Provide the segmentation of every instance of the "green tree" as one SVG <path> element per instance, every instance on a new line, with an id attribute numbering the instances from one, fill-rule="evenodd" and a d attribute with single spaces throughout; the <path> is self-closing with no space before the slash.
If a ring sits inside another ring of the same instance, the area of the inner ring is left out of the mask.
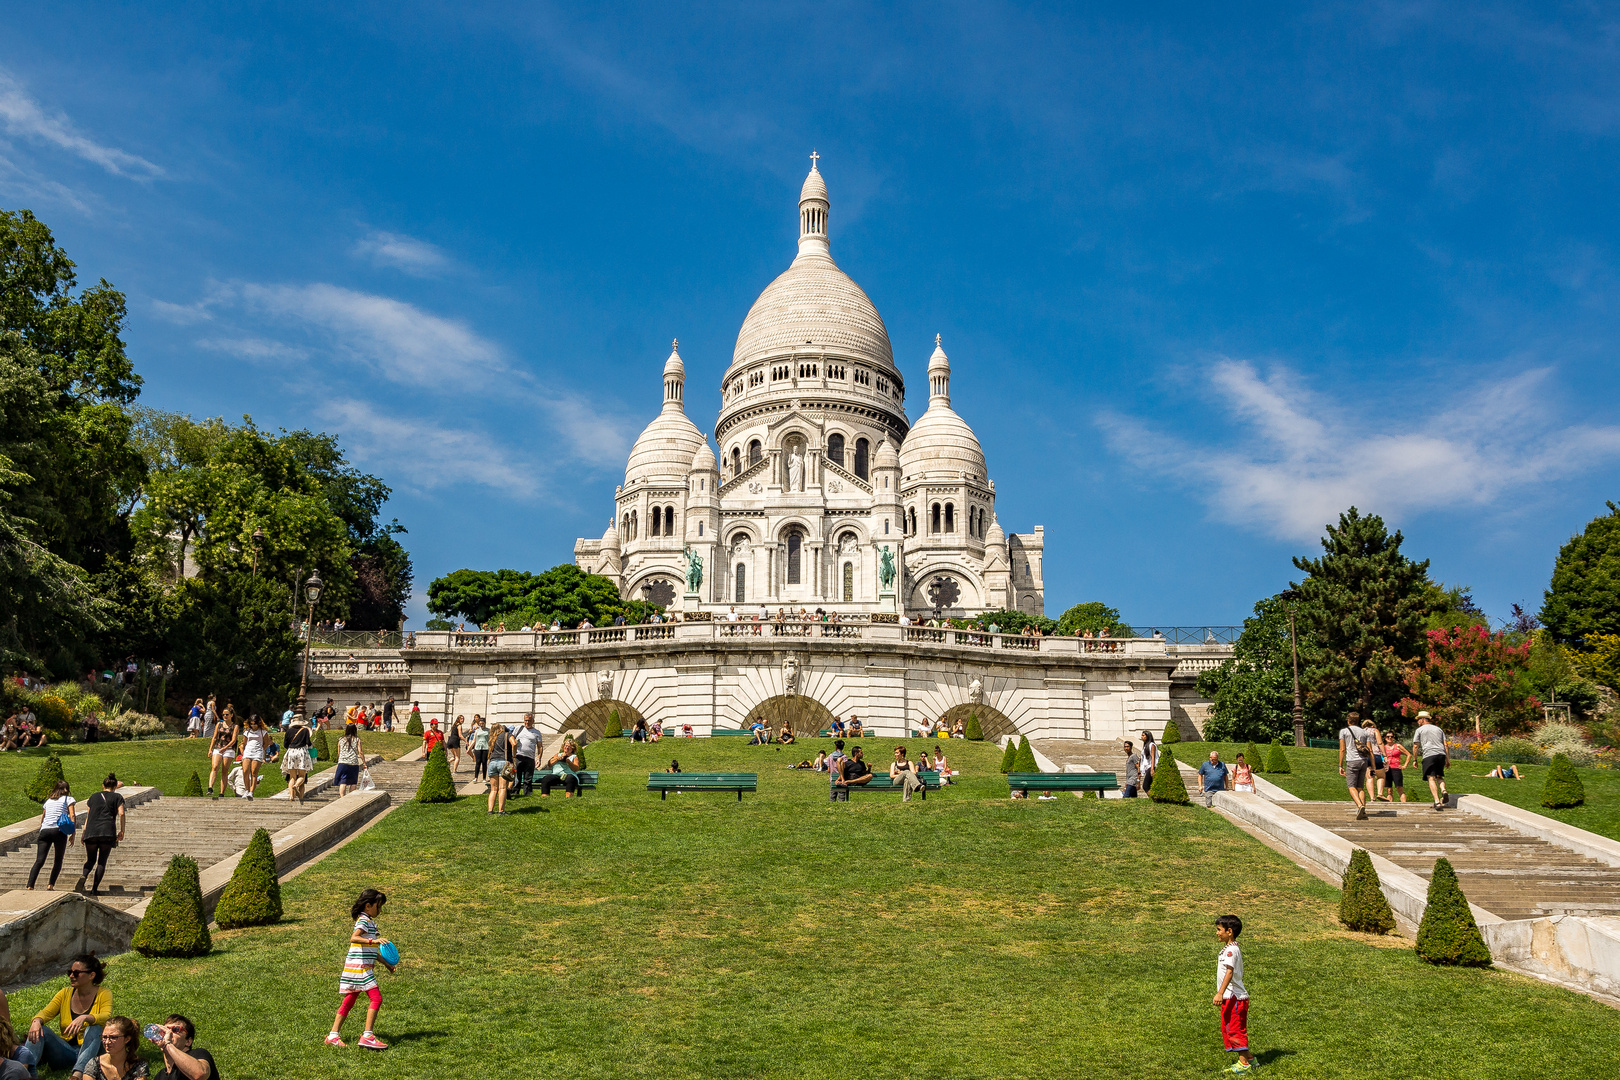
<path id="1" fill-rule="evenodd" d="M 332 761 L 332 751 L 329 744 L 328 731 L 319 728 L 315 733 L 312 743 L 315 760 Z"/>
<path id="2" fill-rule="evenodd" d="M 1173 718 L 1166 723 L 1160 738 L 1161 745 L 1177 744 L 1182 741 L 1178 722 Z"/>
<path id="3" fill-rule="evenodd" d="M 1271 774 L 1282 775 L 1291 774 L 1291 764 L 1279 739 L 1273 738 L 1269 747 L 1266 772 Z"/>
<path id="4" fill-rule="evenodd" d="M 448 765 L 447 753 L 441 745 L 435 749 L 428 757 L 414 801 L 425 803 L 439 803 L 456 801 L 457 794 L 453 778 Z"/>
<path id="5" fill-rule="evenodd" d="M 1244 754 L 1246 762 L 1254 773 L 1265 773 L 1264 760 L 1255 742 L 1251 741 L 1246 745 Z"/>
<path id="6" fill-rule="evenodd" d="M 419 713 L 413 711 L 406 725 L 405 734 L 420 737 L 424 736 L 424 731 L 422 721 Z"/>
<path id="7" fill-rule="evenodd" d="M 1172 752 L 1168 750 L 1161 750 L 1159 762 L 1148 794 L 1154 802 L 1164 804 L 1190 805 L 1191 801 Z"/>
<path id="8" fill-rule="evenodd" d="M 613 708 L 605 725 L 603 734 L 603 738 L 620 738 L 623 734 L 623 729 L 618 710 Z"/>
<path id="9" fill-rule="evenodd" d="M 1058 624 L 1057 620 L 1009 609 L 1000 609 L 975 617 L 972 621 L 980 626 L 987 628 L 992 624 L 998 627 L 1001 633 L 1021 634 L 1026 627 L 1038 628 L 1043 634 L 1049 636 L 1057 632 Z"/>
<path id="10" fill-rule="evenodd" d="M 1017 751 L 1010 771 L 1014 773 L 1034 774 L 1042 771 L 1035 758 L 1032 746 L 1027 736 L 1022 739 Z"/>
<path id="11" fill-rule="evenodd" d="M 1008 738 L 999 766 L 1000 773 L 1006 774 L 1012 771 L 1015 763 L 1018 751 L 1018 737 L 1014 735 Z"/>
<path id="12" fill-rule="evenodd" d="M 214 913 L 215 922 L 223 929 L 228 929 L 271 924 L 279 921 L 284 913 L 275 856 L 269 832 L 263 827 L 256 829 L 228 884 L 222 892 Z"/>
<path id="13" fill-rule="evenodd" d="M 969 717 L 964 726 L 964 736 L 967 741 L 983 741 L 984 737 L 982 727 L 979 722 L 976 713 L 970 713 Z"/>
<path id="14" fill-rule="evenodd" d="M 187 781 L 181 793 L 181 797 L 202 797 L 203 793 L 199 774 L 195 769 Z"/>
<path id="15" fill-rule="evenodd" d="M 1431 964 L 1463 966 L 1490 966 L 1492 961 L 1466 899 L 1458 883 L 1454 869 L 1445 857 L 1436 859 L 1427 894 L 1427 902 L 1416 940 L 1416 954 Z"/>
<path id="16" fill-rule="evenodd" d="M 1394 915 L 1381 889 L 1380 879 L 1368 853 L 1360 848 L 1355 848 L 1343 874 L 1341 886 L 1340 920 L 1346 928 L 1353 931 L 1377 934 L 1388 934 L 1396 928 Z"/>
<path id="17" fill-rule="evenodd" d="M 1428 561 L 1414 562 L 1399 551 L 1404 538 L 1398 531 L 1391 535 L 1379 516 L 1362 516 L 1354 506 L 1326 531 L 1321 559 L 1294 558 L 1293 564 L 1308 575 L 1297 587 L 1301 600 L 1297 618 L 1306 624 L 1315 645 L 1302 681 L 1318 714 L 1338 716 L 1352 708 L 1381 725 L 1393 719 L 1392 703 L 1404 692 L 1403 664 L 1421 654 L 1423 642 L 1422 631 L 1431 603 L 1427 577 Z"/>
<path id="18" fill-rule="evenodd" d="M 1136 636 L 1134 629 L 1122 620 L 1117 609 L 1096 601 L 1077 604 L 1067 609 L 1057 621 L 1056 633 L 1065 636 L 1074 636 L 1086 631 L 1097 633 L 1106 629 L 1110 637 L 1123 638 Z"/>
<path id="19" fill-rule="evenodd" d="M 1426 635 L 1428 650 L 1424 659 L 1408 664 L 1405 678 L 1407 694 L 1398 702 L 1403 715 L 1410 718 L 1425 710 L 1437 715 L 1442 725 L 1454 729 L 1466 725 L 1478 731 L 1510 731 L 1532 721 L 1541 713 L 1541 702 L 1532 694 L 1528 666 L 1531 644 L 1513 645 L 1507 634 L 1476 625 L 1430 630 Z"/>
<path id="20" fill-rule="evenodd" d="M 1593 519 L 1580 534 L 1571 538 L 1559 551 L 1540 614 L 1540 620 L 1561 644 L 1577 644 L 1592 634 L 1620 634 L 1620 506 L 1608 501 L 1609 513 Z"/>
<path id="21" fill-rule="evenodd" d="M 1564 809 L 1583 805 L 1585 800 L 1584 786 L 1569 758 L 1563 754 L 1558 754 L 1553 757 L 1545 782 L 1543 796 L 1541 801 L 1543 806 L 1552 809 Z"/>
<path id="22" fill-rule="evenodd" d="M 174 854 L 133 936 L 132 947 L 144 957 L 194 957 L 206 955 L 211 951 L 211 940 L 201 894 L 199 871 L 195 858 Z"/>
<path id="23" fill-rule="evenodd" d="M 33 801 L 43 804 L 50 796 L 56 784 L 65 779 L 60 759 L 57 754 L 51 753 L 41 763 L 34 778 L 25 789 L 25 795 Z"/>
<path id="24" fill-rule="evenodd" d="M 287 624 L 291 601 L 288 584 L 261 577 L 234 575 L 220 582 L 194 578 L 183 583 L 176 594 L 177 612 L 171 637 L 171 653 L 177 668 L 175 681 L 185 697 L 202 697 L 211 692 L 238 708 L 268 714 L 292 696 L 301 642 Z"/>

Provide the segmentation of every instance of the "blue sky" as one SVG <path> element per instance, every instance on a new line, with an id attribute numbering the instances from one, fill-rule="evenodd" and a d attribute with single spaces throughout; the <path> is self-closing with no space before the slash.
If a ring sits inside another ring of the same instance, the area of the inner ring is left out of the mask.
<path id="1" fill-rule="evenodd" d="M 1620 495 L 1620 272 L 1620 19 L 1611 7 L 1407 4 L 1179 6 L 747 5 L 393 4 L 53 4 L 11 9 L 0 45 L 0 207 L 34 209 L 91 279 L 104 276 L 130 296 L 129 344 L 153 407 L 338 431 L 357 462 L 389 481 L 419 582 L 459 567 L 540 569 L 571 559 L 573 539 L 604 528 L 629 443 L 657 410 L 670 338 L 680 337 L 692 417 L 712 431 L 720 381 L 748 305 L 794 254 L 797 191 L 814 147 L 831 192 L 833 253 L 885 316 L 914 421 L 926 404 L 924 369 L 937 332 L 953 359 L 953 404 L 981 436 L 1008 531 L 1046 525 L 1048 610 L 1102 598 L 1135 623 L 1234 623 L 1295 573 L 1290 564 L 1347 505 L 1384 515 L 1442 580 L 1467 583 L 1493 617 L 1539 601 L 1559 545 Z"/>

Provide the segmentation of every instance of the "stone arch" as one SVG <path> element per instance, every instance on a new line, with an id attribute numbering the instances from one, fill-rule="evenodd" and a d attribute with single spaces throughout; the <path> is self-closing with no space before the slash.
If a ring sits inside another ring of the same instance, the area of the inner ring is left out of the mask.
<path id="1" fill-rule="evenodd" d="M 614 710 L 618 710 L 621 727 L 628 732 L 637 720 L 644 716 L 636 707 L 625 702 L 614 699 L 600 700 L 591 701 L 574 710 L 562 724 L 561 731 L 583 729 L 585 742 L 589 743 L 602 737 L 609 716 Z"/>
<path id="2" fill-rule="evenodd" d="M 982 732 L 986 741 L 997 741 L 1006 736 L 1019 734 L 1016 726 L 1012 720 L 999 710 L 986 704 L 974 704 L 970 702 L 953 706 L 943 714 L 948 725 L 954 725 L 959 718 L 965 724 L 970 714 L 977 715 Z M 932 716 L 925 719 L 931 722 Z"/>
<path id="3" fill-rule="evenodd" d="M 835 714 L 813 698 L 802 695 L 778 695 L 755 704 L 739 720 L 738 727 L 748 727 L 757 717 L 774 730 L 779 729 L 784 720 L 790 721 L 794 732 L 799 735 L 809 734 L 813 737 L 816 732 L 829 729 Z"/>

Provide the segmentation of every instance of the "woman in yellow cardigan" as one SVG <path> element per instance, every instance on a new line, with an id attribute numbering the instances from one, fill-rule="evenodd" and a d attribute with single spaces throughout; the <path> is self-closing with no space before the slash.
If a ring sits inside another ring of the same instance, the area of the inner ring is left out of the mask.
<path id="1" fill-rule="evenodd" d="M 92 954 L 82 954 L 70 961 L 68 986 L 59 991 L 31 1022 L 26 1043 L 18 1050 L 17 1059 L 30 1066 L 71 1070 L 76 1075 L 85 1071 L 87 1064 L 102 1052 L 102 1026 L 112 1017 L 110 992 L 101 985 L 105 975 L 104 964 Z M 58 1024 L 60 1035 L 47 1026 L 52 1019 Z"/>

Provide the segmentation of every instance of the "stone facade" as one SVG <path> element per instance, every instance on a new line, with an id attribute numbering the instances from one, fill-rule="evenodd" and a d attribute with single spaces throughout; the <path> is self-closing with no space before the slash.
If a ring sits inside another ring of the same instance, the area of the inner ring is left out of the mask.
<path id="1" fill-rule="evenodd" d="M 575 545 L 576 565 L 614 580 L 623 595 L 688 610 L 819 608 L 850 614 L 877 612 L 960 616 L 1007 608 L 1044 615 L 1044 529 L 1007 536 L 995 518 L 995 489 L 976 435 L 950 405 L 950 363 L 937 336 L 928 366 L 929 404 L 914 426 L 906 417 L 904 379 L 895 364 L 885 325 L 868 296 L 832 260 L 828 240 L 829 198 L 820 172 L 813 166 L 801 192 L 799 252 L 788 269 L 765 289 L 746 316 L 721 387 L 721 408 L 713 434 L 720 456 L 684 411 L 685 366 L 676 346 L 663 367 L 663 408 L 636 440 L 615 498 L 615 514 L 601 538 L 580 538 Z M 701 584 L 688 574 L 700 564 Z"/>

